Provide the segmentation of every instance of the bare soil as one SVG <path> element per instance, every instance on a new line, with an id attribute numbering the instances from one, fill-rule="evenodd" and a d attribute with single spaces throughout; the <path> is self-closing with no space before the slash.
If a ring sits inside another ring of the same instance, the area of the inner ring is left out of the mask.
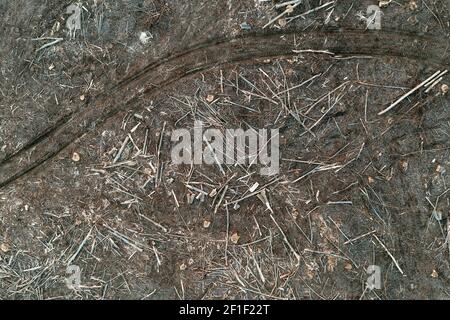
<path id="1" fill-rule="evenodd" d="M 164 0 L 83 1 L 82 30 L 71 40 L 64 26 L 70 1 L 0 1 L 0 298 L 8 299 L 449 299 L 449 206 L 450 107 L 448 73 L 431 91 L 419 90 L 383 116 L 377 114 L 436 71 L 450 69 L 450 0 L 394 1 L 382 9 L 382 29 L 368 30 L 365 20 L 367 6 L 379 1 L 304 1 L 289 14 L 264 28 L 267 23 L 285 10 L 274 7 L 282 1 L 234 0 L 213 2 Z M 207 127 L 280 129 L 280 173 L 272 178 L 258 175 L 260 165 L 247 166 L 215 166 L 172 165 L 170 133 L 177 128 L 193 128 L 194 120 L 202 120 Z M 76 291 L 65 286 L 67 265 L 81 267 L 81 287 Z M 382 289 L 366 289 L 367 269 L 372 264 L 381 268 Z M 63 38 L 61 42 L 41 49 L 51 38 Z M 150 36 L 147 44 L 139 40 L 142 31 Z M 249 189 L 258 182 L 257 195 L 249 195 Z"/>

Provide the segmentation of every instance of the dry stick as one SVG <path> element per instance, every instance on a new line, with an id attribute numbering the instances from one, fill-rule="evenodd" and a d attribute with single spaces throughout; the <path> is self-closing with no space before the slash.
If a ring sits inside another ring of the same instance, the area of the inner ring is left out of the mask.
<path id="1" fill-rule="evenodd" d="M 263 30 L 264 29 L 269 26 L 276 21 L 284 16 L 288 13 L 292 12 L 293 10 L 294 9 L 302 3 L 300 2 L 297 3 L 289 7 L 282 13 L 277 16 L 273 19 L 268 22 L 267 24 L 263 26 Z"/>
<path id="2" fill-rule="evenodd" d="M 300 17 L 304 18 L 304 16 L 317 11 L 330 5 L 335 3 L 335 1 L 330 1 L 318 7 L 312 9 L 301 14 L 290 18 L 291 19 L 287 22 L 290 22 Z"/>
<path id="3" fill-rule="evenodd" d="M 121 147 L 114 159 L 113 162 L 114 163 L 116 163 L 120 158 L 122 154 L 130 139 L 128 135 L 127 135 L 124 141 L 123 142 Z"/>
<path id="4" fill-rule="evenodd" d="M 310 131 L 320 123 L 325 117 L 335 106 L 340 100 L 343 96 L 339 97 L 337 99 L 329 109 L 315 122 L 312 126 L 308 128 L 308 131 Z"/>
<path id="5" fill-rule="evenodd" d="M 441 71 L 439 69 L 438 71 L 428 78 L 412 89 L 401 97 L 395 102 L 389 106 L 389 107 L 378 113 L 378 115 L 382 115 L 386 113 L 392 109 L 400 103 L 409 96 L 418 90 L 425 85 L 430 81 L 434 79 Z"/>
<path id="6" fill-rule="evenodd" d="M 171 192 L 175 201 L 175 203 L 178 209 L 180 206 L 178 200 L 175 194 L 173 188 Z"/>
<path id="7" fill-rule="evenodd" d="M 312 53 L 325 54 L 334 56 L 335 54 L 332 52 L 325 50 L 320 50 L 308 49 L 304 49 L 302 50 L 293 50 L 294 53 Z"/>
<path id="8" fill-rule="evenodd" d="M 233 205 L 242 201 L 258 194 L 266 188 L 274 183 L 279 181 L 280 180 L 279 176 L 278 178 L 276 178 L 270 182 L 269 182 L 263 186 L 258 190 L 247 195 L 242 197 L 242 198 L 229 202 L 226 203 L 225 206 L 229 205 Z"/>
<path id="9" fill-rule="evenodd" d="M 54 45 L 58 43 L 63 41 L 65 39 L 61 38 L 55 38 L 55 40 L 42 46 L 35 51 L 37 52 L 46 48 Z M 35 40 L 41 40 L 39 39 L 32 39 Z M 47 38 L 50 39 L 52 38 Z M 43 37 L 42 39 L 44 39 Z"/>
<path id="10" fill-rule="evenodd" d="M 223 200 L 228 189 L 228 185 L 226 185 L 219 201 L 215 208 L 214 213 L 215 214 L 216 214 Z M 226 203 L 225 206 L 227 207 Z"/>
<path id="11" fill-rule="evenodd" d="M 400 267 L 397 261 L 393 255 L 390 252 L 387 248 L 375 234 L 373 236 L 380 244 L 383 248 L 388 254 L 393 261 L 395 265 L 402 275 L 404 275 L 404 273 Z"/>
<path id="12" fill-rule="evenodd" d="M 185 186 L 190 189 L 194 191 L 198 192 L 207 196 L 208 194 L 208 193 L 201 189 L 195 187 L 188 184 L 185 185 Z"/>
<path id="13" fill-rule="evenodd" d="M 67 263 L 67 265 L 71 265 L 71 264 L 75 259 L 78 255 L 84 246 L 91 234 L 92 230 L 92 228 L 91 228 L 86 236 L 82 242 L 79 246 L 77 250 L 70 258 Z"/>
<path id="14" fill-rule="evenodd" d="M 145 134 L 145 139 L 143 149 L 143 155 L 145 156 L 147 153 L 147 149 L 148 135 L 149 131 L 147 127 Z"/>
<path id="15" fill-rule="evenodd" d="M 283 237 L 283 239 L 290 249 L 296 258 L 297 260 L 297 267 L 300 263 L 301 258 L 300 254 L 298 254 L 288 240 L 285 234 L 282 229 L 279 225 L 271 213 L 270 216 L 273 221 L 279 230 Z"/>
<path id="16" fill-rule="evenodd" d="M 351 82 L 349 81 L 345 81 L 337 87 L 325 94 L 316 101 L 307 107 L 308 108 L 306 112 L 302 114 L 305 116 L 308 115 L 308 114 L 315 106 L 321 102 L 326 98 L 330 96 L 330 95 L 338 90 L 349 83 Z"/>
<path id="17" fill-rule="evenodd" d="M 159 161 L 161 153 L 161 149 L 164 137 L 165 130 L 167 122 L 165 121 L 164 121 L 162 130 L 160 134 L 160 138 L 157 150 L 157 155 L 158 163 L 159 165 Z"/>
<path id="18" fill-rule="evenodd" d="M 145 248 L 145 246 L 123 234 L 106 225 L 104 225 L 111 233 L 111 234 L 115 236 L 138 251 L 143 253 L 143 249 L 138 246 L 137 244 L 138 244 Z"/>
<path id="19" fill-rule="evenodd" d="M 275 5 L 275 8 L 278 9 L 286 6 L 295 4 L 299 2 L 302 2 L 302 0 L 292 0 L 290 1 L 289 1 L 278 4 Z"/>
<path id="20" fill-rule="evenodd" d="M 428 89 L 425 90 L 425 93 L 429 93 L 438 83 L 442 81 L 443 77 L 441 77 L 439 78 L 430 85 Z"/>
<path id="21" fill-rule="evenodd" d="M 367 236 L 372 234 L 376 232 L 376 230 L 374 230 L 369 232 L 356 237 L 345 242 L 344 241 L 344 245 L 349 244 L 347 243 L 351 243 L 360 239 Z"/>
<path id="22" fill-rule="evenodd" d="M 260 266 L 259 265 L 257 260 L 253 251 L 250 246 L 249 250 L 251 253 L 256 267 L 262 282 L 265 283 L 266 281 Z"/>
<path id="23" fill-rule="evenodd" d="M 424 86 L 426 87 L 429 86 L 428 89 L 426 89 L 425 93 L 427 93 L 432 90 L 433 87 L 437 85 L 437 84 L 443 80 L 443 76 L 449 71 L 447 70 L 446 70 L 439 75 L 438 76 L 439 78 L 430 85 L 430 83 L 428 83 Z"/>

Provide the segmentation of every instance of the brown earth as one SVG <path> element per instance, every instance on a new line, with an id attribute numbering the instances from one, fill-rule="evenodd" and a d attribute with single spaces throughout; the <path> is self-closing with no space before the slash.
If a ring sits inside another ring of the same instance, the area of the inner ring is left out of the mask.
<path id="1" fill-rule="evenodd" d="M 60 298 L 129 299 L 251 299 L 449 299 L 449 284 L 449 113 L 448 74 L 429 94 L 421 90 L 384 115 L 378 113 L 437 70 L 450 69 L 450 1 L 396 1 L 383 8 L 382 30 L 368 30 L 357 14 L 378 1 L 338 1 L 290 22 L 289 18 L 324 4 L 328 1 L 305 1 L 283 20 L 262 27 L 283 10 L 270 1 L 163 1 L 159 0 L 83 1 L 82 32 L 71 40 L 64 30 L 68 1 L 0 1 L 0 42 L 0 297 L 6 299 L 56 299 Z M 177 128 L 192 128 L 195 118 L 214 128 L 278 128 L 280 132 L 280 174 L 272 178 L 258 175 L 259 165 L 247 166 L 219 166 L 178 166 L 171 164 L 170 132 Z M 382 288 L 374 291 L 364 288 L 369 264 L 381 267 Z M 81 289 L 71 291 L 65 283 L 67 264 L 81 267 Z M 258 192 L 264 190 L 271 209 L 256 195 L 246 198 L 253 183 L 259 182 Z M 64 38 L 61 42 L 37 51 L 49 40 L 44 37 Z M 152 35 L 147 45 L 138 40 L 142 31 Z M 246 22 L 251 30 L 239 26 Z M 294 87 L 311 78 L 305 85 Z"/>

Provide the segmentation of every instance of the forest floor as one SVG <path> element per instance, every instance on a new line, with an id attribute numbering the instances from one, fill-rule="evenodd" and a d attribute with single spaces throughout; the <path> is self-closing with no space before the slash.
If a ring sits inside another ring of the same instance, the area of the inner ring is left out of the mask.
<path id="1" fill-rule="evenodd" d="M 73 37 L 67 31 L 69 0 L 0 0 L 0 299 L 449 299 L 450 161 L 450 74 L 446 73 L 432 86 L 417 86 L 432 75 L 450 69 L 450 0 L 381 1 L 367 0 L 307 0 L 290 2 L 265 0 L 190 1 L 174 0 L 87 0 L 79 2 L 81 27 Z M 195 120 L 201 120 L 207 129 L 279 129 L 279 173 L 272 176 L 260 175 L 261 164 L 175 165 L 171 160 L 171 132 L 176 129 L 193 129 Z M 368 7 L 380 4 L 380 26 L 374 29 Z M 367 286 L 368 279 L 380 280 L 373 289 Z M 404 94 L 405 98 L 391 108 Z"/>

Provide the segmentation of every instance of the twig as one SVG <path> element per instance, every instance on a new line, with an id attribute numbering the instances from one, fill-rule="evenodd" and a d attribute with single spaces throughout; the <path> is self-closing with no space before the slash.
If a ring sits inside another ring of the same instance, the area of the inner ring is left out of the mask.
<path id="1" fill-rule="evenodd" d="M 67 265 L 71 265 L 71 264 L 75 259 L 78 255 L 84 246 L 91 234 L 92 230 L 92 228 L 91 228 L 86 236 L 79 246 L 77 250 L 70 258 L 67 263 Z"/>
<path id="2" fill-rule="evenodd" d="M 130 139 L 128 135 L 127 135 L 121 146 L 121 147 L 115 157 L 113 161 L 113 163 L 116 163 L 120 158 L 122 154 Z"/>
<path id="3" fill-rule="evenodd" d="M 393 255 L 390 252 L 387 248 L 376 235 L 373 235 L 373 236 L 380 244 L 383 248 L 388 254 L 393 261 L 395 265 L 402 275 L 404 275 L 404 273 L 400 267 L 397 261 Z"/>
<path id="4" fill-rule="evenodd" d="M 376 232 L 376 230 L 374 230 L 369 232 L 356 237 L 345 242 L 344 241 L 344 245 L 349 244 L 347 243 L 351 243 L 360 239 L 367 236 L 372 234 Z"/>
<path id="5" fill-rule="evenodd" d="M 288 240 L 285 234 L 275 219 L 271 213 L 270 216 L 273 221 L 279 230 L 283 237 L 284 242 L 286 243 L 296 258 L 297 260 L 297 265 L 301 264 L 300 263 L 301 258 L 300 254 L 298 254 Z"/>
<path id="6" fill-rule="evenodd" d="M 226 235 L 225 252 L 225 265 L 228 265 L 228 259 L 227 255 L 228 247 L 229 229 L 229 212 L 227 204 L 227 200 L 226 202 L 226 210 L 227 216 Z"/>
<path id="7" fill-rule="evenodd" d="M 288 1 L 281 3 L 275 5 L 275 8 L 278 9 L 286 6 L 295 4 L 299 2 L 302 2 L 302 0 L 291 0 L 289 1 Z"/>
<path id="8" fill-rule="evenodd" d="M 42 46 L 35 51 L 37 52 L 46 48 L 54 45 L 64 40 L 63 38 L 56 38 L 55 40 Z M 39 40 L 44 39 L 46 38 L 43 38 L 39 39 L 32 39 L 35 40 Z"/>

